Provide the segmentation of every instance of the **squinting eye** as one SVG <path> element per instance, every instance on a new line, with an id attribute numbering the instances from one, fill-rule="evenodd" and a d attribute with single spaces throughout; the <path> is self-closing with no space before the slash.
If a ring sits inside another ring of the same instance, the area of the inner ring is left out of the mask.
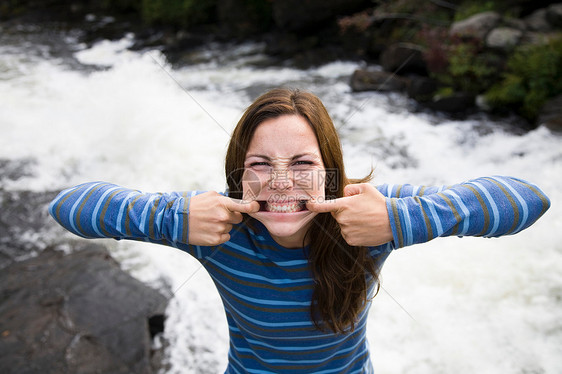
<path id="1" fill-rule="evenodd" d="M 313 163 L 314 162 L 310 161 L 300 160 L 302 161 L 297 161 L 293 164 L 296 165 L 312 165 Z"/>
<path id="2" fill-rule="evenodd" d="M 250 167 L 261 166 L 268 166 L 270 165 L 266 162 L 254 162 L 249 165 Z"/>

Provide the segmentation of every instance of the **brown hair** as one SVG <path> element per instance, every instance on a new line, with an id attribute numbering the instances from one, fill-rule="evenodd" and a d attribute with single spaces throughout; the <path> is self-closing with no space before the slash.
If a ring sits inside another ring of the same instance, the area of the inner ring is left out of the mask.
<path id="1" fill-rule="evenodd" d="M 356 320 L 368 300 L 369 281 L 376 281 L 378 286 L 378 268 L 365 247 L 350 246 L 342 237 L 338 223 L 328 212 L 316 216 L 304 239 L 309 239 L 309 264 L 315 280 L 311 306 L 311 316 L 317 327 L 323 329 L 328 328 L 335 332 L 344 332 L 347 328 L 354 329 Z M 298 115 L 307 120 L 316 135 L 323 162 L 327 171 L 332 173 L 328 190 L 326 186 L 326 199 L 343 197 L 346 184 L 364 182 L 371 179 L 371 174 L 361 180 L 349 180 L 345 174 L 342 149 L 338 134 L 326 109 L 319 98 L 311 93 L 288 89 L 273 89 L 256 99 L 246 110 L 233 132 L 226 156 L 225 168 L 230 197 L 242 199 L 241 185 L 247 148 L 257 127 L 266 120 L 284 115 Z"/>

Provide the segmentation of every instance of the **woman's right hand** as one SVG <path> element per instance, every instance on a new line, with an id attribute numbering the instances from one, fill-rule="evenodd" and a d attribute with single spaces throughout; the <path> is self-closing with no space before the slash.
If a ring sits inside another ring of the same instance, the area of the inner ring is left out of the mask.
<path id="1" fill-rule="evenodd" d="M 249 202 L 230 198 L 213 191 L 194 196 L 191 199 L 189 211 L 189 232 L 188 241 L 190 245 L 213 246 L 218 245 L 230 240 L 230 232 L 234 224 L 242 222 L 242 213 L 253 213 L 259 211 L 260 207 L 258 201 L 253 201 Z"/>

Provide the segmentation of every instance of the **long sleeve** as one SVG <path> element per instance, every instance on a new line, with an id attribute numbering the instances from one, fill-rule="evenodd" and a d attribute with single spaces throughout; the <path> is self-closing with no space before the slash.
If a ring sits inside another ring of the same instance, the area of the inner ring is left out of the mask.
<path id="1" fill-rule="evenodd" d="M 189 228 L 188 221 L 190 198 L 197 192 L 171 193 L 166 194 L 156 193 L 145 193 L 120 187 L 112 184 L 100 182 L 83 184 L 63 191 L 49 204 L 49 212 L 54 219 L 65 228 L 75 234 L 87 238 L 106 238 L 143 240 L 172 246 L 187 250 Z"/>
<path id="2" fill-rule="evenodd" d="M 387 198 L 387 206 L 394 238 L 392 247 L 397 248 L 429 241 L 437 237 L 450 236 L 472 236 L 495 237 L 514 234 L 530 226 L 548 210 L 550 203 L 549 199 L 537 186 L 520 179 L 496 176 L 475 179 L 458 185 L 437 187 L 421 187 L 409 185 L 384 185 L 377 187 Z"/>

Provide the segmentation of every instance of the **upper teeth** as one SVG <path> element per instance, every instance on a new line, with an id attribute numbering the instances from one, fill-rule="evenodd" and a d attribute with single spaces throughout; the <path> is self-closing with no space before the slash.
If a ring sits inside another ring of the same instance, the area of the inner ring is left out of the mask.
<path id="1" fill-rule="evenodd" d="M 295 212 L 299 210 L 300 204 L 298 203 L 295 203 L 291 204 L 285 204 L 281 205 L 277 204 L 269 204 L 267 205 L 267 209 L 271 212 Z"/>

